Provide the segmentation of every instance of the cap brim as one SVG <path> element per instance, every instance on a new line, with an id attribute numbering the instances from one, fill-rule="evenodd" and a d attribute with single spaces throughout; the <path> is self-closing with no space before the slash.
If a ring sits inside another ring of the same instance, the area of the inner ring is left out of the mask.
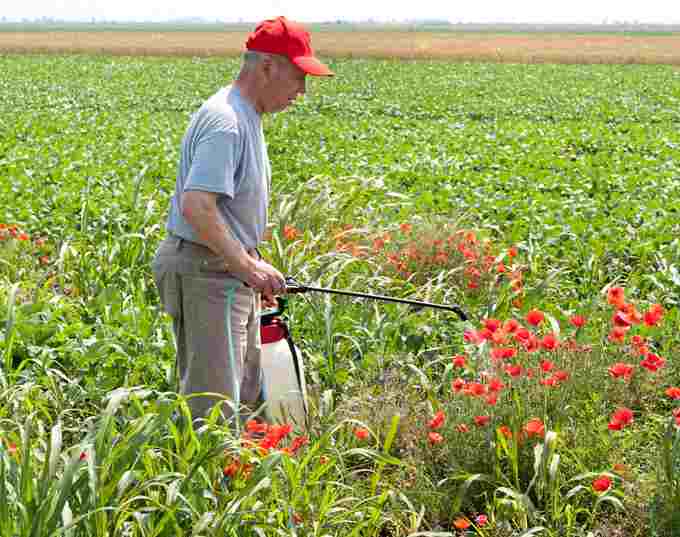
<path id="1" fill-rule="evenodd" d="M 324 64 L 314 57 L 310 56 L 300 56 L 293 59 L 292 62 L 306 74 L 314 76 L 334 76 L 334 73 Z"/>

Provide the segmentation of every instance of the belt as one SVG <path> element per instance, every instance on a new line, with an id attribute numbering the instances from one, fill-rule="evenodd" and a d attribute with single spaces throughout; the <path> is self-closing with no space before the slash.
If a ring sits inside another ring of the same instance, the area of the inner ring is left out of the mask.
<path id="1" fill-rule="evenodd" d="M 176 241 L 176 249 L 179 251 L 186 245 L 204 250 L 208 253 L 215 255 L 218 255 L 208 247 L 204 245 L 184 238 L 174 234 L 169 234 L 169 239 Z M 252 257 L 256 259 L 262 259 L 262 256 L 257 248 L 253 248 L 247 249 L 246 247 L 246 252 Z"/>

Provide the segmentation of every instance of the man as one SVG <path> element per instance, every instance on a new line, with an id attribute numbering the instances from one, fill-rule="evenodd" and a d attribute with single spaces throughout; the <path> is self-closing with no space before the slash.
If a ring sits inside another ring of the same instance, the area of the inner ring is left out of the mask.
<path id="1" fill-rule="evenodd" d="M 251 412 L 267 400 L 260 362 L 260 295 L 269 300 L 286 289 L 284 276 L 275 268 L 260 258 L 256 248 L 261 241 L 267 225 L 271 172 L 261 121 L 261 115 L 285 110 L 300 95 L 304 95 L 306 75 L 331 76 L 332 72 L 313 55 L 309 34 L 302 26 L 283 17 L 261 22 L 247 40 L 243 65 L 237 79 L 208 99 L 192 118 L 183 139 L 175 190 L 167 222 L 168 237 L 160 244 L 153 263 L 154 278 L 165 310 L 171 315 L 176 342 L 180 393 L 187 395 L 209 392 L 223 397 L 197 396 L 188 401 L 194 418 L 204 417 L 219 401 L 227 398 L 232 402 L 221 407 L 226 417 L 245 404 Z"/>

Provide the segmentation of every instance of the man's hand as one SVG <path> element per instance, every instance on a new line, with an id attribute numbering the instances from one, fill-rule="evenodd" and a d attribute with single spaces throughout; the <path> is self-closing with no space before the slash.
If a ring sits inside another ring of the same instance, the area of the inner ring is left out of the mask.
<path id="1" fill-rule="evenodd" d="M 273 300 L 274 295 L 283 293 L 286 287 L 285 278 L 278 270 L 268 263 L 262 260 L 253 260 L 250 270 L 240 270 L 232 271 L 238 278 L 254 289 L 261 292 L 264 300 L 268 301 Z"/>

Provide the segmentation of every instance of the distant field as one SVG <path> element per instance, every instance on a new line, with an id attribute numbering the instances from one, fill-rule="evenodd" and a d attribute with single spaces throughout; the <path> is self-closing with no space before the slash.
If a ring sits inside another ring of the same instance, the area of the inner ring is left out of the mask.
<path id="1" fill-rule="evenodd" d="M 680 34 L 626 33 L 605 33 L 600 31 L 588 33 L 502 32 L 409 31 L 405 29 L 373 31 L 358 29 L 351 31 L 332 31 L 325 27 L 314 34 L 313 42 L 320 56 L 340 58 L 362 57 L 371 58 L 442 59 L 457 61 L 490 61 L 508 63 L 568 63 L 663 64 L 680 65 Z M 248 30 L 244 27 L 225 31 L 151 31 L 129 30 L 79 31 L 48 31 L 38 32 L 27 29 L 0 32 L 0 53 L 96 53 L 116 55 L 181 56 L 234 56 L 240 52 Z"/>

